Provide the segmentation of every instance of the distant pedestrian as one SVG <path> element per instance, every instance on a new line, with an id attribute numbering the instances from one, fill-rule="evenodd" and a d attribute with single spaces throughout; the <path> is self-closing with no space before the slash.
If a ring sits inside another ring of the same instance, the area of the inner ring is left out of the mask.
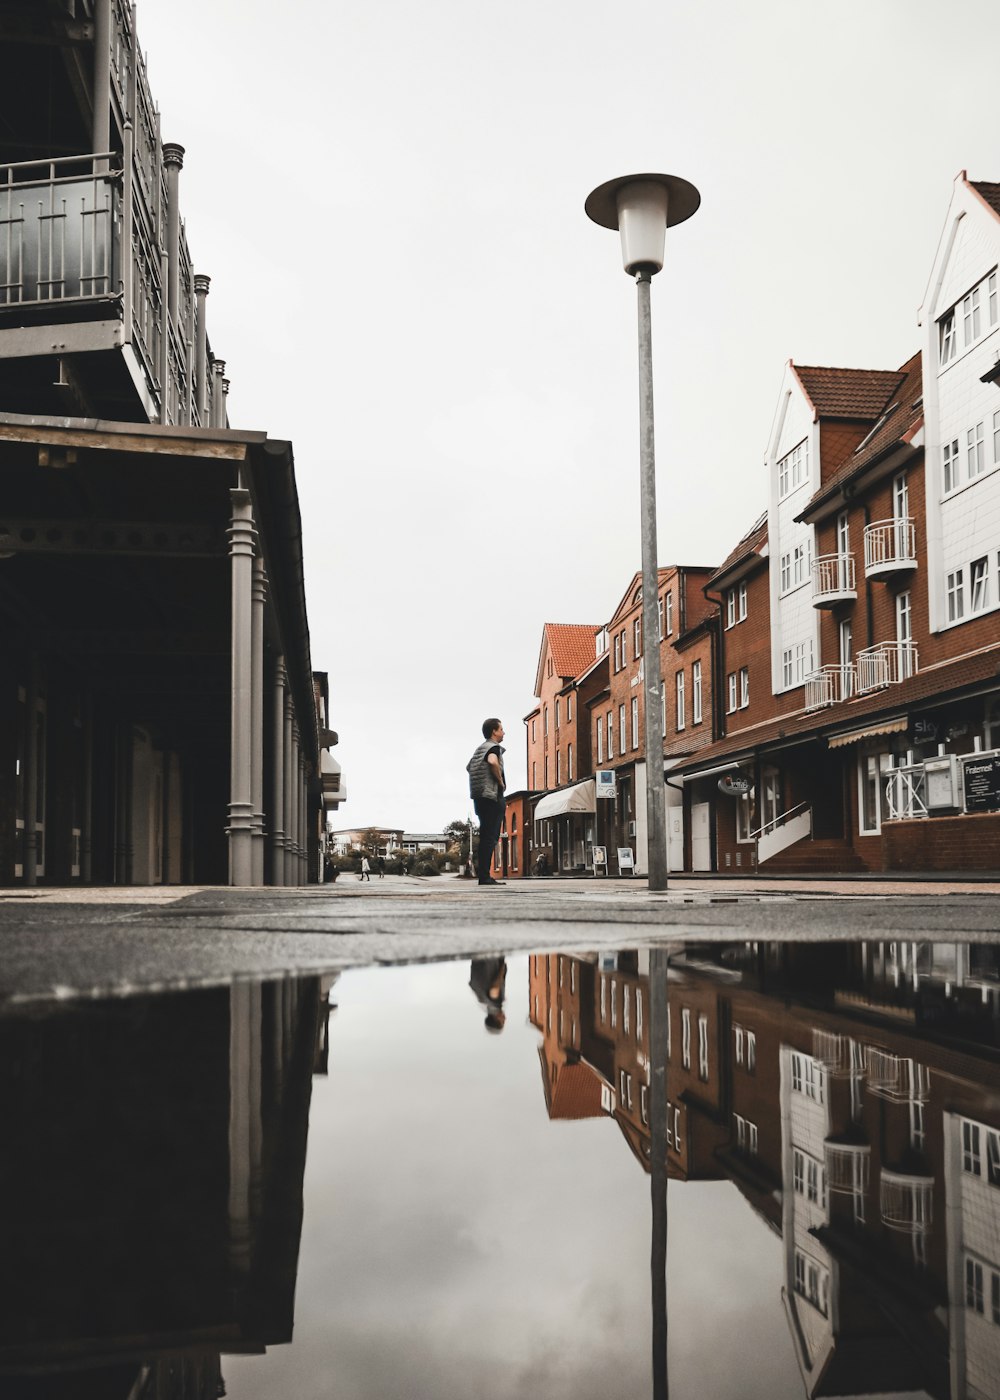
<path id="1" fill-rule="evenodd" d="M 367 856 L 362 856 L 361 867 L 361 872 L 358 879 L 363 880 L 367 878 L 370 883 L 370 865 Z"/>
<path id="2" fill-rule="evenodd" d="M 500 719 L 492 717 L 485 720 L 482 726 L 484 741 L 478 746 L 467 765 L 471 795 L 480 824 L 477 864 L 478 882 L 480 886 L 494 886 L 506 883 L 492 878 L 490 871 L 493 854 L 501 833 L 505 810 L 505 777 L 503 765 L 503 755 L 505 751 L 500 742 L 505 734 Z"/>
<path id="3" fill-rule="evenodd" d="M 379 879 L 384 879 L 386 864 L 383 856 L 379 855 L 377 862 L 378 875 Z"/>

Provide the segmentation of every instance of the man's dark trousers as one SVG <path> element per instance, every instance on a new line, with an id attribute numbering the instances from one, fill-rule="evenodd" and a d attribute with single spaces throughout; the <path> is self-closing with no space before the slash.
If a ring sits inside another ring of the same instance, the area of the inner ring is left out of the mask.
<path id="1" fill-rule="evenodd" d="M 487 883 L 490 878 L 490 866 L 494 851 L 500 836 L 506 805 L 478 795 L 474 800 L 474 807 L 480 823 L 479 846 L 477 858 L 477 870 L 479 883 Z"/>

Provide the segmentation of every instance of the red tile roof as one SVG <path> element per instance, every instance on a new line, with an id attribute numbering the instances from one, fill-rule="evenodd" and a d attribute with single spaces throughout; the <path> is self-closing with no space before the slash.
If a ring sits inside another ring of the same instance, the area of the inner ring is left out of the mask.
<path id="1" fill-rule="evenodd" d="M 816 504 L 839 493 L 841 487 L 894 446 L 910 442 L 923 421 L 922 390 L 922 356 L 919 351 L 903 365 L 895 376 L 899 384 L 886 402 L 873 430 L 835 470 L 798 518 L 805 518 Z"/>
<path id="2" fill-rule="evenodd" d="M 827 367 L 797 366 L 792 361 L 792 366 L 809 400 L 820 417 L 863 419 L 877 419 L 891 396 L 898 388 L 902 378 L 898 371 L 850 369 Z"/>
<path id="3" fill-rule="evenodd" d="M 712 587 L 717 579 L 722 578 L 739 564 L 758 556 L 767 540 L 768 530 L 766 511 L 754 524 L 712 576 L 707 586 Z"/>
<path id="4" fill-rule="evenodd" d="M 546 623 L 544 630 L 556 674 L 567 679 L 574 678 L 591 665 L 595 658 L 595 637 L 600 628 L 600 624 L 590 625 Z"/>
<path id="5" fill-rule="evenodd" d="M 984 200 L 999 217 L 1000 215 L 1000 183 L 969 181 L 970 185 Z"/>

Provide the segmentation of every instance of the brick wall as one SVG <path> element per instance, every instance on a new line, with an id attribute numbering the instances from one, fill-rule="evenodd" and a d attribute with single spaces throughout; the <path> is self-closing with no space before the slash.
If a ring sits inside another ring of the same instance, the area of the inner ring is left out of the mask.
<path id="1" fill-rule="evenodd" d="M 995 871 L 1000 868 L 1000 813 L 984 813 L 886 823 L 882 829 L 883 862 L 885 870 Z"/>

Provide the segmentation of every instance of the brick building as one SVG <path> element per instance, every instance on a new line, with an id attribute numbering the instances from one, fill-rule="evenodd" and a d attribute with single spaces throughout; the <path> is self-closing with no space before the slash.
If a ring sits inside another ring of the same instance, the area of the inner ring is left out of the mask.
<path id="1" fill-rule="evenodd" d="M 1000 185 L 974 181 L 958 175 L 920 316 L 923 345 L 899 368 L 864 369 L 786 364 L 766 455 L 767 510 L 716 569 L 660 570 L 668 869 L 736 871 L 761 866 L 770 871 L 993 870 L 1000 868 L 1000 365 Z M 635 575 L 613 613 L 607 629 L 608 683 L 589 700 L 593 768 L 615 770 L 616 800 L 596 803 L 596 844 L 607 846 L 611 872 L 617 849 L 632 847 L 637 873 L 645 871 L 645 782 L 640 579 Z"/>

